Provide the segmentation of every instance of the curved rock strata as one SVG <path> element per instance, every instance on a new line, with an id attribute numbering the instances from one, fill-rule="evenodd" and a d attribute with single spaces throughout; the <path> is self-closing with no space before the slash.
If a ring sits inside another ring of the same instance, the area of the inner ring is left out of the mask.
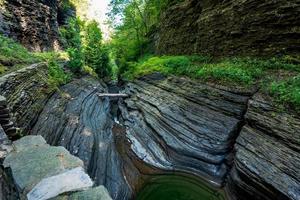
<path id="1" fill-rule="evenodd" d="M 48 102 L 41 114 L 38 121 L 33 128 L 32 133 L 37 135 L 41 135 L 52 145 L 63 146 L 67 148 L 72 154 L 77 156 L 84 161 L 86 167 L 89 174 L 97 185 L 105 185 L 114 200 L 130 199 L 131 193 L 130 187 L 127 184 L 122 171 L 122 161 L 117 151 L 112 131 L 113 123 L 112 117 L 110 114 L 110 102 L 108 98 L 99 98 L 96 94 L 108 92 L 106 86 L 95 79 L 86 77 L 74 81 L 62 87 L 60 92 L 53 95 Z"/>
<path id="2" fill-rule="evenodd" d="M 232 170 L 228 185 L 229 189 L 239 200 L 255 199 L 276 200 L 282 200 L 289 199 L 296 200 L 300 199 L 300 119 L 298 115 L 276 110 L 268 98 L 266 98 L 257 93 L 249 103 L 249 108 L 246 117 L 247 124 L 243 128 L 240 135 L 237 140 L 236 147 L 236 153 L 234 167 Z"/>
<path id="3" fill-rule="evenodd" d="M 169 171 L 178 171 L 192 173 L 199 175 L 209 180 L 216 185 L 222 185 L 232 160 L 232 147 L 240 129 L 243 124 L 243 118 L 250 92 L 230 91 L 229 89 L 193 82 L 188 79 L 171 77 L 167 79 L 158 74 L 154 74 L 128 84 L 125 91 L 131 94 L 131 98 L 125 100 L 125 103 L 121 105 L 122 115 L 124 123 L 127 128 L 126 135 L 131 145 L 131 149 L 137 157 L 149 165 L 161 169 Z"/>
<path id="4" fill-rule="evenodd" d="M 0 77 L 0 94 L 6 97 L 11 116 L 10 116 L 15 125 L 20 128 L 22 132 L 27 132 L 31 126 L 36 120 L 43 107 L 47 101 L 48 97 L 50 93 L 47 82 L 48 80 L 48 67 L 44 62 L 39 64 L 34 64 L 4 76 Z"/>

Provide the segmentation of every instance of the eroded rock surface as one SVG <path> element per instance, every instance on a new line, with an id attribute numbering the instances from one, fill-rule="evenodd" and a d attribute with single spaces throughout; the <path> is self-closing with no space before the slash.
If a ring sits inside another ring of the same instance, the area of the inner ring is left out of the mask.
<path id="1" fill-rule="evenodd" d="M 127 93 L 131 94 L 131 98 L 125 100 L 125 104 L 121 106 L 124 123 L 127 128 L 126 135 L 131 144 L 131 149 L 137 157 L 149 165 L 161 169 L 169 171 L 173 170 L 197 174 L 209 180 L 217 185 L 222 185 L 232 160 L 232 147 L 243 123 L 243 118 L 250 93 L 238 91 L 231 91 L 225 88 L 217 87 L 190 81 L 189 79 L 172 77 L 167 79 L 158 74 L 154 74 L 128 84 L 125 90 Z"/>
<path id="2" fill-rule="evenodd" d="M 260 56 L 265 55 L 269 55 L 273 56 L 276 54 L 299 53 L 300 39 L 300 27 L 300 4 L 299 0 L 290 1 L 288 0 L 270 0 L 266 1 L 248 0 L 200 0 L 185 0 L 179 2 L 175 1 L 176 5 L 168 8 L 161 20 L 156 42 L 156 52 L 163 54 L 177 54 L 181 55 L 186 54 L 190 54 L 229 55 L 256 55 Z"/>
<path id="3" fill-rule="evenodd" d="M 25 46 L 30 49 L 37 51 L 41 51 L 55 49 L 59 49 L 60 44 L 59 43 L 58 22 L 57 18 L 58 12 L 58 0 L 1 0 L 0 5 L 0 32 L 4 34 L 14 38 L 19 41 Z"/>
<path id="4" fill-rule="evenodd" d="M 300 119 L 298 115 L 294 115 L 293 112 L 287 113 L 288 112 L 279 111 L 272 105 L 271 101 L 257 93 L 249 103 L 249 108 L 246 116 L 247 124 L 243 128 L 237 140 L 235 161 L 234 167 L 231 172 L 231 177 L 228 186 L 233 193 L 239 200 L 254 199 L 278 200 L 291 199 L 296 200 L 300 199 Z"/>
<path id="5" fill-rule="evenodd" d="M 0 94 L 6 98 L 11 116 L 10 116 L 16 127 L 20 128 L 22 132 L 28 131 L 33 123 L 34 123 L 46 102 L 50 93 L 47 83 L 48 77 L 48 69 L 46 64 L 43 63 L 39 64 L 34 64 L 4 76 L 0 77 Z"/>
<path id="6" fill-rule="evenodd" d="M 89 174 L 95 182 L 96 185 L 104 185 L 110 193 L 113 199 L 119 200 L 124 199 L 129 199 L 131 195 L 131 191 L 122 172 L 122 161 L 117 151 L 112 131 L 113 121 L 110 111 L 110 102 L 108 98 L 99 98 L 96 93 L 107 93 L 107 88 L 96 79 L 88 77 L 76 80 L 62 87 L 60 92 L 53 95 L 45 107 L 31 133 L 44 136 L 47 141 L 52 145 L 63 146 L 67 148 L 72 154 L 77 156 L 83 160 Z"/>

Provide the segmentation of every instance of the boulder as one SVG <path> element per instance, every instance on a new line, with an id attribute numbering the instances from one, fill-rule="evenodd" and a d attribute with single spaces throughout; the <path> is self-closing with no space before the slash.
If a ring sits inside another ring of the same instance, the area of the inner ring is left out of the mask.
<path id="1" fill-rule="evenodd" d="M 107 190 L 104 186 L 97 186 L 99 187 L 92 188 L 84 191 L 78 192 L 73 193 L 69 195 L 64 195 L 51 199 L 52 200 L 112 200 Z"/>
<path id="2" fill-rule="evenodd" d="M 19 191 L 21 198 L 25 198 L 26 194 L 29 200 L 46 199 L 58 196 L 60 194 L 67 192 L 81 190 L 91 187 L 93 183 L 88 175 L 84 172 L 83 163 L 79 158 L 73 156 L 63 147 L 50 147 L 41 136 L 27 136 L 13 143 L 14 150 L 8 154 L 8 155 L 5 159 L 3 164 L 5 168 L 10 168 L 13 179 L 17 189 Z"/>
<path id="3" fill-rule="evenodd" d="M 77 79 L 62 87 L 59 92 L 55 93 L 49 100 L 41 113 L 37 122 L 32 130 L 32 134 L 37 135 L 42 135 L 50 145 L 63 146 L 68 149 L 70 153 L 82 159 L 90 176 L 94 181 L 96 185 L 104 185 L 108 190 L 113 199 L 118 200 L 129 199 L 131 196 L 131 189 L 127 182 L 123 170 L 123 163 L 122 158 L 117 150 L 114 135 L 112 131 L 113 123 L 113 118 L 110 113 L 111 105 L 109 98 L 102 98 L 98 97 L 98 93 L 107 93 L 107 89 L 106 85 L 91 77 L 85 77 Z"/>

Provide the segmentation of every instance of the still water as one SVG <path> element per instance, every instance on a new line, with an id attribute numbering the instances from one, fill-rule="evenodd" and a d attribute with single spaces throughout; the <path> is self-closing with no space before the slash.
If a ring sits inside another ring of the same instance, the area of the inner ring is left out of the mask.
<path id="1" fill-rule="evenodd" d="M 202 181 L 194 179 L 190 177 L 181 176 L 177 175 L 159 175 L 161 176 L 156 176 L 150 179 L 137 195 L 137 200 L 226 200 L 224 194 L 219 190 L 211 187 Z"/>

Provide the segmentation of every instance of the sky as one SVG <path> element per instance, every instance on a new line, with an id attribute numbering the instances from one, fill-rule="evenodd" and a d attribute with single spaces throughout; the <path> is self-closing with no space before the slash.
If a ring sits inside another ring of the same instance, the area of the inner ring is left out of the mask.
<path id="1" fill-rule="evenodd" d="M 111 32 L 110 28 L 106 25 L 105 24 L 106 18 L 107 20 L 106 14 L 108 11 L 108 7 L 110 0 L 89 0 L 89 5 L 87 17 L 90 19 L 94 19 L 98 22 L 100 23 L 103 34 L 104 39 L 107 40 L 108 40 Z"/>

